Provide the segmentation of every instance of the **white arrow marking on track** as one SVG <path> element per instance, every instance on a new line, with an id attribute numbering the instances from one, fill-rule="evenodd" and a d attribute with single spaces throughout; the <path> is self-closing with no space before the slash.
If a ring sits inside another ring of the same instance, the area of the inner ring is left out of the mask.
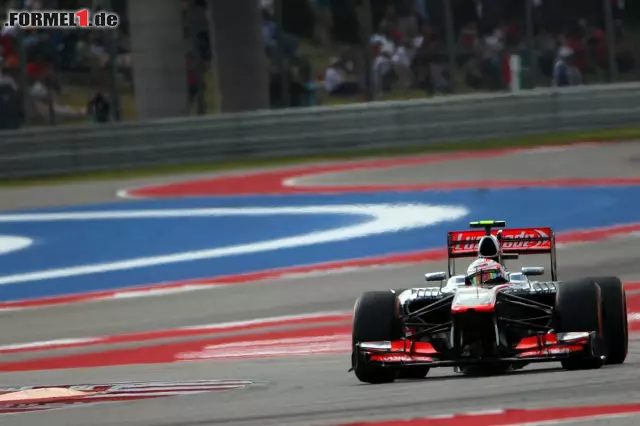
<path id="1" fill-rule="evenodd" d="M 429 226 L 440 222 L 460 219 L 469 213 L 466 208 L 455 206 L 412 204 L 394 205 L 381 204 L 377 205 L 346 205 L 291 207 L 256 207 L 150 210 L 44 213 L 0 215 L 0 223 L 68 221 L 169 218 L 182 217 L 259 216 L 315 214 L 361 215 L 371 217 L 369 221 L 360 224 L 277 239 L 196 251 L 190 251 L 158 256 L 137 258 L 118 261 L 46 270 L 0 277 L 0 285 L 69 277 L 139 268 L 160 265 L 247 254 L 341 241 L 368 236 Z"/>
<path id="2" fill-rule="evenodd" d="M 21 250 L 28 247 L 32 244 L 32 240 L 26 237 L 12 236 L 0 235 L 0 255 L 9 253 Z"/>

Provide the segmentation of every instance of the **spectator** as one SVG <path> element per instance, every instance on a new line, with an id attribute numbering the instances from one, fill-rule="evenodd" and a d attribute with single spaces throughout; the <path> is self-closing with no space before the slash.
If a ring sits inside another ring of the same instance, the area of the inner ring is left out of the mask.
<path id="1" fill-rule="evenodd" d="M 565 34 L 562 44 L 568 47 L 573 51 L 572 60 L 581 73 L 587 72 L 589 63 L 584 41 L 586 37 L 586 31 L 580 23 L 578 23 L 571 26 Z"/>
<path id="2" fill-rule="evenodd" d="M 411 72 L 411 66 L 415 53 L 415 48 L 411 39 L 407 39 L 404 43 L 400 44 L 391 58 L 391 62 L 393 65 L 393 69 L 397 77 L 402 88 L 407 89 L 411 87 L 413 83 Z"/>
<path id="3" fill-rule="evenodd" d="M 463 65 L 462 70 L 465 76 L 465 82 L 468 87 L 476 90 L 480 90 L 486 87 L 484 83 L 484 78 L 478 57 L 474 55 L 469 58 Z"/>
<path id="4" fill-rule="evenodd" d="M 476 22 L 471 22 L 463 27 L 459 35 L 457 46 L 458 57 L 457 58 L 458 66 L 464 66 L 465 63 L 475 57 L 479 46 L 478 26 Z"/>
<path id="5" fill-rule="evenodd" d="M 390 3 L 385 10 L 384 16 L 379 25 L 380 28 L 397 29 L 399 26 L 399 19 L 394 6 Z"/>
<path id="6" fill-rule="evenodd" d="M 463 49 L 466 52 L 470 52 L 474 50 L 477 46 L 478 42 L 478 26 L 476 22 L 471 22 L 464 26 L 460 32 L 458 40 L 458 47 Z"/>
<path id="7" fill-rule="evenodd" d="M 272 17 L 271 13 L 266 9 L 262 9 L 262 33 L 264 42 L 266 48 L 269 53 L 273 53 L 275 50 L 277 45 L 276 34 L 276 24 Z"/>
<path id="8" fill-rule="evenodd" d="M 18 92 L 18 85 L 15 79 L 11 75 L 7 73 L 7 68 L 4 60 L 1 54 L 0 57 L 0 85 L 4 86 L 8 86 Z"/>
<path id="9" fill-rule="evenodd" d="M 355 96 L 359 91 L 358 85 L 352 76 L 349 75 L 348 70 L 349 66 L 341 58 L 332 58 L 330 65 L 326 70 L 324 75 L 323 84 L 326 94 L 330 95 Z"/>
<path id="10" fill-rule="evenodd" d="M 430 70 L 431 64 L 435 59 L 438 51 L 442 48 L 437 33 L 431 28 L 427 26 L 423 26 L 421 30 L 421 36 L 415 40 L 420 42 L 413 59 L 412 66 L 415 76 L 415 82 L 417 87 L 426 90 L 432 90 L 431 78 L 431 74 Z"/>
<path id="11" fill-rule="evenodd" d="M 594 26 L 589 26 L 586 31 L 585 40 L 585 48 L 587 55 L 590 70 L 595 70 L 601 67 L 606 67 L 607 62 L 606 45 L 606 37 L 604 31 Z"/>
<path id="12" fill-rule="evenodd" d="M 406 36 L 403 42 L 398 45 L 391 58 L 394 71 L 399 80 L 400 84 L 403 88 L 409 88 L 413 86 L 414 82 L 412 74 L 412 66 L 414 62 L 418 48 L 421 46 L 424 41 L 424 37 L 419 34 L 413 27 Z"/>
<path id="13" fill-rule="evenodd" d="M 573 50 L 567 46 L 563 46 L 559 48 L 557 60 L 554 67 L 553 80 L 553 87 L 559 87 L 572 86 L 582 84 L 582 75 L 575 63 L 575 58 Z"/>
<path id="14" fill-rule="evenodd" d="M 57 95 L 62 90 L 55 78 L 51 65 L 42 67 L 35 72 L 34 81 L 29 90 L 30 101 L 32 102 L 36 115 L 41 121 L 49 123 L 59 118 L 63 118 L 68 119 L 84 117 L 86 115 L 86 111 L 63 104 L 58 101 Z"/>
<path id="15" fill-rule="evenodd" d="M 0 57 L 4 58 L 6 67 L 6 62 L 12 61 L 18 62 L 17 50 L 15 44 L 15 39 L 14 35 L 16 30 L 12 27 L 4 27 L 4 25 L 0 31 Z"/>
<path id="16" fill-rule="evenodd" d="M 274 55 L 278 46 L 277 33 L 277 24 L 274 20 L 272 15 L 264 8 L 262 12 L 263 22 L 262 32 L 266 50 L 268 55 Z M 282 46 L 281 46 L 283 54 L 290 60 L 294 60 L 297 54 L 299 43 L 295 37 L 284 32 L 282 39 Z"/>
<path id="17" fill-rule="evenodd" d="M 394 0 L 393 4 L 397 16 L 398 28 L 403 38 L 407 37 L 409 34 L 417 32 L 417 17 L 416 19 L 417 12 L 415 8 L 414 0 Z"/>
<path id="18" fill-rule="evenodd" d="M 534 43 L 537 53 L 539 69 L 542 75 L 549 79 L 548 81 L 552 80 L 555 58 L 556 60 L 557 43 L 553 36 L 546 28 L 542 28 L 536 36 Z"/>
<path id="19" fill-rule="evenodd" d="M 374 52 L 374 59 L 372 67 L 376 92 L 380 90 L 389 90 L 392 84 L 399 75 L 395 72 L 398 68 L 401 74 L 406 77 L 414 54 L 409 55 L 404 49 L 398 53 L 399 45 L 403 47 L 406 46 L 413 50 L 412 41 L 402 43 L 399 32 L 392 25 L 393 20 L 387 20 L 386 23 L 381 25 L 379 33 L 372 36 L 371 41 Z"/>
<path id="20" fill-rule="evenodd" d="M 19 97 L 19 87 L 14 77 L 10 74 L 2 55 L 2 49 L 0 46 L 0 129 L 6 130 L 9 129 L 19 129 L 21 122 L 21 101 Z"/>
<path id="21" fill-rule="evenodd" d="M 481 41 L 480 47 L 480 51 L 482 55 L 482 62 L 481 66 L 484 74 L 488 81 L 488 88 L 491 90 L 500 90 L 503 86 L 502 58 L 502 53 L 505 46 L 504 41 L 504 33 L 499 27 L 487 32 L 487 33 Z"/>
<path id="22" fill-rule="evenodd" d="M 635 69 L 636 60 L 633 43 L 629 37 L 625 34 L 621 24 L 617 24 L 614 31 L 616 50 L 616 64 L 617 68 L 620 73 L 628 73 Z"/>
<path id="23" fill-rule="evenodd" d="M 437 55 L 435 59 L 431 63 L 429 69 L 429 75 L 432 88 L 434 93 L 449 93 L 451 89 L 451 82 L 450 84 L 451 75 L 446 65 L 446 57 L 443 55 Z"/>
<path id="24" fill-rule="evenodd" d="M 111 106 L 105 95 L 101 92 L 97 92 L 92 99 L 88 102 L 87 109 L 87 113 L 91 118 L 94 122 L 101 123 L 109 122 Z"/>

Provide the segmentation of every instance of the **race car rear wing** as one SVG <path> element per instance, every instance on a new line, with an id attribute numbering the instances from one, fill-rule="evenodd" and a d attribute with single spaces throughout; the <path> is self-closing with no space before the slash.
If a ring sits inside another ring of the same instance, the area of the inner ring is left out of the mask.
<path id="1" fill-rule="evenodd" d="M 495 226 L 502 227 L 506 226 L 505 221 L 486 221 L 484 222 L 472 222 L 471 226 L 475 228 L 484 227 L 484 230 L 475 229 L 449 232 L 447 236 L 447 244 L 450 276 L 455 274 L 455 268 L 451 261 L 457 258 L 464 258 L 477 257 L 479 241 L 484 235 L 494 235 L 499 239 L 502 255 L 511 255 L 550 254 L 551 266 L 551 280 L 557 280 L 556 252 L 555 235 L 551 227 L 526 228 L 490 229 Z"/>

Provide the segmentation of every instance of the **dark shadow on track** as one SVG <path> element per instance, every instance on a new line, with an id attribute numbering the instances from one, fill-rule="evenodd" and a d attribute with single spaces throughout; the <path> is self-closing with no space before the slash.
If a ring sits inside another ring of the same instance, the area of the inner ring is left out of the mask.
<path id="1" fill-rule="evenodd" d="M 501 373 L 487 374 L 466 374 L 458 373 L 454 375 L 431 377 L 428 376 L 422 379 L 404 379 L 398 380 L 394 383 L 434 382 L 437 382 L 453 380 L 472 379 L 486 378 L 495 377 L 516 376 L 544 373 L 563 371 L 562 367 L 549 367 L 549 368 L 530 370 L 521 370 Z M 368 385 L 363 383 L 362 383 L 362 385 Z M 389 384 L 385 385 L 389 387 Z"/>

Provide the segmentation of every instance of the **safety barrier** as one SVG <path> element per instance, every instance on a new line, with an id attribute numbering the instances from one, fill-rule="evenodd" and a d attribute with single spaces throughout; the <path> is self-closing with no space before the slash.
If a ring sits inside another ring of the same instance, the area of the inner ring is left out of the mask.
<path id="1" fill-rule="evenodd" d="M 339 152 L 418 146 L 440 143 L 568 131 L 585 131 L 636 125 L 640 120 L 640 83 L 586 86 L 558 89 L 540 89 L 513 93 L 458 95 L 419 100 L 368 103 L 334 107 L 307 108 L 165 120 L 156 122 L 53 127 L 0 132 L 0 179 L 63 175 L 141 167 L 228 161 L 240 159 L 314 155 Z"/>

